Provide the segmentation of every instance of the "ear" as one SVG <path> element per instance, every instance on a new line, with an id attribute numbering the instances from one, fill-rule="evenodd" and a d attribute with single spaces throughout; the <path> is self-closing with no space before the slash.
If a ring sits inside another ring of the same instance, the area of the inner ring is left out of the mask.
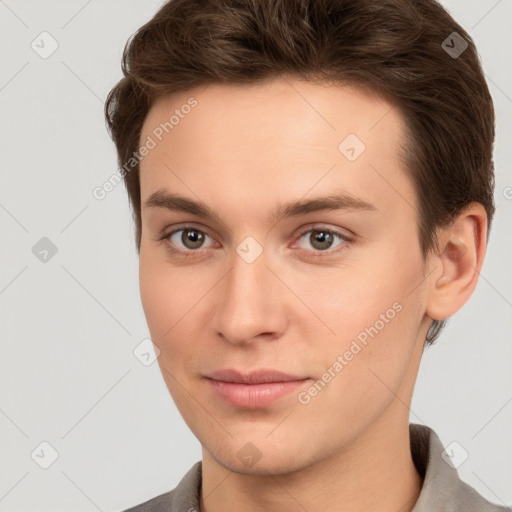
<path id="1" fill-rule="evenodd" d="M 476 286 L 485 255 L 487 244 L 487 215 L 484 207 L 478 203 L 472 203 L 446 228 L 441 229 L 438 236 L 439 244 L 439 251 L 432 259 L 431 265 L 433 278 L 429 288 L 429 296 L 426 313 L 432 320 L 440 320 L 447 319 L 455 313 L 468 301 Z"/>

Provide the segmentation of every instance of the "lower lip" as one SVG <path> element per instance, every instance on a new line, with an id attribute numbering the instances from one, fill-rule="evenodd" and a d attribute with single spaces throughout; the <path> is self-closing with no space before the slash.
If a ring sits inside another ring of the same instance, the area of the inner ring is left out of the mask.
<path id="1" fill-rule="evenodd" d="M 273 382 L 257 384 L 248 384 L 219 381 L 211 379 L 207 379 L 210 383 L 216 393 L 227 403 L 233 406 L 242 408 L 253 409 L 261 408 L 269 405 L 278 399 L 293 392 L 311 379 L 295 381 L 279 382 Z"/>

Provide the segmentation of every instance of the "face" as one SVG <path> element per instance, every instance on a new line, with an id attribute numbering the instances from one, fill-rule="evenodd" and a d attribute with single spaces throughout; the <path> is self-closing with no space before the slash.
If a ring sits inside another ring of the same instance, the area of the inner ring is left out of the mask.
<path id="1" fill-rule="evenodd" d="M 150 109 L 140 139 L 151 148 L 141 163 L 142 233 L 140 252 L 140 284 L 142 303 L 153 342 L 160 350 L 159 365 L 169 390 L 184 419 L 203 447 L 203 454 L 230 470 L 243 473 L 290 472 L 347 450 L 368 428 L 408 419 L 409 409 L 397 403 L 410 399 L 428 323 L 425 313 L 427 300 L 426 271 L 418 239 L 416 194 L 398 155 L 404 130 L 400 112 L 384 99 L 352 86 L 315 84 L 283 77 L 258 85 L 211 85 L 162 98 Z"/>

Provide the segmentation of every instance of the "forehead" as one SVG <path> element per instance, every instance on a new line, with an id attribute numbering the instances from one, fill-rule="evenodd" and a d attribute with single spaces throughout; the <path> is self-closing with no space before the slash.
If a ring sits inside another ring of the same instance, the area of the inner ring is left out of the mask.
<path id="1" fill-rule="evenodd" d="M 163 136 L 173 132 L 177 140 L 177 132 L 187 132 L 186 125 L 191 125 L 199 137 L 204 130 L 212 130 L 219 136 L 223 131 L 227 136 L 217 141 L 230 143 L 228 135 L 238 134 L 237 140 L 248 134 L 262 139 L 285 135 L 289 140 L 293 134 L 298 143 L 301 137 L 311 138 L 315 135 L 337 139 L 349 128 L 364 140 L 386 117 L 386 131 L 393 124 L 396 132 L 402 128 L 402 120 L 399 112 L 389 97 L 365 90 L 351 84 L 314 83 L 290 77 L 267 79 L 263 84 L 220 84 L 216 83 L 161 97 L 154 103 L 145 120 L 141 137 L 150 133 L 160 125 L 169 123 L 173 126 L 164 131 Z"/>
<path id="2" fill-rule="evenodd" d="M 140 164 L 142 200 L 161 188 L 199 196 L 230 208 L 229 198 L 235 198 L 250 210 L 254 205 L 254 212 L 266 208 L 266 201 L 277 202 L 304 196 L 309 191 L 319 194 L 344 187 L 348 193 L 373 203 L 392 208 L 400 197 L 411 205 L 414 201 L 414 191 L 400 159 L 399 154 L 405 128 L 399 110 L 386 98 L 351 85 L 332 85 L 307 82 L 289 77 L 280 77 L 258 85 L 212 84 L 160 98 L 150 110 L 144 124 L 140 139 L 141 145 L 151 137 L 155 145 Z"/>

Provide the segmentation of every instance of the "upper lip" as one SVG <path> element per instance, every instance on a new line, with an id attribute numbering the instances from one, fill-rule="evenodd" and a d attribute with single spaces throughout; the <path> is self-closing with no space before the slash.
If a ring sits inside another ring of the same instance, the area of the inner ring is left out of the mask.
<path id="1" fill-rule="evenodd" d="M 284 382 L 304 380 L 307 378 L 284 373 L 280 371 L 271 369 L 260 369 L 252 371 L 248 373 L 243 373 L 234 369 L 224 369 L 222 370 L 215 371 L 207 375 L 207 378 L 225 382 L 251 384 L 256 384 L 274 382 Z"/>

